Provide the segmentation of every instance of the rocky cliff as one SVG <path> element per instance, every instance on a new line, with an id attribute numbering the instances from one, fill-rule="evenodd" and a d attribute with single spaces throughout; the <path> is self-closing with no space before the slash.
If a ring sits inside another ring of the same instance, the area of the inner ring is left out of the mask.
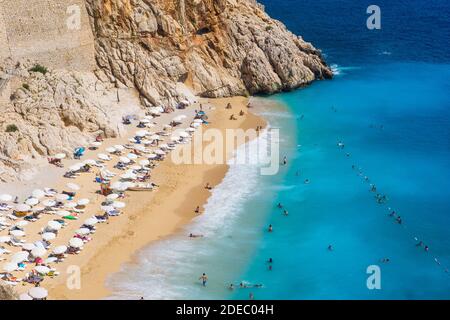
<path id="1" fill-rule="evenodd" d="M 195 94 L 206 97 L 217 97 L 263 93 L 272 93 L 283 90 L 290 90 L 307 84 L 316 79 L 329 78 L 333 75 L 324 62 L 319 51 L 310 44 L 288 31 L 283 24 L 270 18 L 256 1 L 245 0 L 86 0 L 96 42 L 96 54 L 100 78 L 118 82 L 130 87 L 136 87 L 141 94 L 146 105 L 170 104 L 177 100 L 180 93 L 176 90 L 175 82 L 183 82 L 193 89 Z"/>
<path id="2" fill-rule="evenodd" d="M 82 5 L 81 29 L 70 32 L 65 29 L 67 9 L 59 3 L 37 0 L 28 8 L 23 0 L 17 0 L 20 6 L 18 21 L 14 17 L 14 6 L 7 5 L 13 0 L 2 0 L 0 4 L 0 40 L 6 43 L 0 55 L 0 155 L 0 181 L 8 181 L 19 177 L 24 168 L 57 152 L 67 152 L 99 133 L 109 136 L 116 136 L 120 130 L 117 123 L 122 114 L 138 111 L 129 106 L 139 107 L 139 100 L 145 106 L 163 106 L 172 107 L 185 98 L 187 86 L 194 94 L 205 97 L 220 97 L 261 93 L 272 93 L 304 86 L 314 80 L 332 77 L 332 73 L 323 60 L 319 50 L 287 30 L 283 24 L 270 18 L 255 0 L 76 0 L 77 5 Z M 33 72 L 29 70 L 38 62 L 48 67 L 48 72 Z M 49 23 L 47 8 L 51 8 L 51 14 L 58 16 Z M 121 90 L 124 100 L 116 101 L 117 90 Z"/>

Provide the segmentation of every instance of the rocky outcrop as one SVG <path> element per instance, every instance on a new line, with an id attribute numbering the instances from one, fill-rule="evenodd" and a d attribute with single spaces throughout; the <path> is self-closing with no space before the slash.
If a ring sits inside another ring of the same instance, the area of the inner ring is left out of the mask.
<path id="1" fill-rule="evenodd" d="M 256 1 L 244 0 L 86 0 L 88 12 L 91 17 L 96 43 L 97 62 L 101 69 L 98 76 L 105 80 L 110 80 L 139 90 L 146 105 L 174 104 L 182 98 L 176 88 L 176 82 L 183 82 L 193 90 L 195 94 L 206 97 L 219 97 L 260 93 L 272 93 L 283 90 L 290 90 L 307 84 L 314 80 L 332 77 L 332 72 L 325 64 L 319 51 L 310 44 L 288 31 L 283 24 L 270 18 Z"/>
<path id="2" fill-rule="evenodd" d="M 117 93 L 110 87 L 106 87 L 91 73 L 61 70 L 49 71 L 46 74 L 28 71 L 33 65 L 27 62 L 15 64 L 9 61 L 7 71 L 12 74 L 11 80 L 18 88 L 11 93 L 10 102 L 1 106 L 0 129 L 0 181 L 10 181 L 20 176 L 20 170 L 30 166 L 50 155 L 63 152 L 71 156 L 75 147 L 88 144 L 93 141 L 95 135 L 100 134 L 106 137 L 115 137 L 121 129 L 118 125 L 123 113 L 137 111 L 119 107 L 117 103 Z M 139 101 L 135 98 L 134 104 L 137 109 Z M 0 74 L 4 72 L 6 68 L 0 68 Z"/>

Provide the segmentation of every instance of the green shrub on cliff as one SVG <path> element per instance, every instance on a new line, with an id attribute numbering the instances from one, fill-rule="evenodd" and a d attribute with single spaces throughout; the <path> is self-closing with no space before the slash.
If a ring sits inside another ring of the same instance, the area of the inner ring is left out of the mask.
<path id="1" fill-rule="evenodd" d="M 5 131 L 8 133 L 15 132 L 19 130 L 17 126 L 15 124 L 11 124 L 7 126 Z"/>
<path id="2" fill-rule="evenodd" d="M 48 69 L 46 67 L 39 64 L 36 64 L 35 66 L 28 70 L 31 72 L 39 72 L 45 75 L 48 71 Z"/>

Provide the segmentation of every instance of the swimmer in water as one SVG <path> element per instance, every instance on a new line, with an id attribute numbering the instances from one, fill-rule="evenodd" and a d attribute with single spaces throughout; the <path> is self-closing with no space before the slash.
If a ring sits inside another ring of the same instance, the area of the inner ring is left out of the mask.
<path id="1" fill-rule="evenodd" d="M 232 284 L 230 284 L 228 288 L 230 290 L 234 290 L 234 285 Z"/>
<path id="2" fill-rule="evenodd" d="M 284 216 L 288 216 L 288 211 L 286 210 L 284 210 L 283 213 Z"/>
<path id="3" fill-rule="evenodd" d="M 304 184 L 309 184 L 310 182 L 309 178 L 308 180 L 307 178 L 304 182 Z"/>
<path id="4" fill-rule="evenodd" d="M 277 207 L 281 209 L 282 208 L 283 208 L 282 204 L 280 203 L 278 203 Z"/>
<path id="5" fill-rule="evenodd" d="M 268 232 L 273 232 L 273 226 L 270 224 L 268 228 Z"/>
<path id="6" fill-rule="evenodd" d="M 287 158 L 286 155 L 283 159 L 283 165 L 287 165 Z"/>
<path id="7" fill-rule="evenodd" d="M 328 250 L 330 251 L 333 251 L 333 248 L 331 244 L 328 246 Z"/>

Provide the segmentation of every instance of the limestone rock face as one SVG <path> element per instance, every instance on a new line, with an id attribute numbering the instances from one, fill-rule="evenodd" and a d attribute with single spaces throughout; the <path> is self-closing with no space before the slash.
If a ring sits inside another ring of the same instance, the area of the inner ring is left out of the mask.
<path id="1" fill-rule="evenodd" d="M 127 112 L 127 110 L 115 110 L 114 103 L 115 94 L 108 88 L 101 84 L 97 78 L 91 73 L 81 72 L 71 72 L 63 70 L 50 71 L 46 74 L 28 71 L 31 65 L 26 62 L 8 66 L 14 75 L 13 81 L 17 83 L 16 88 L 11 95 L 9 103 L 1 104 L 0 131 L 0 181 L 7 181 L 12 180 L 20 176 L 20 169 L 24 169 L 27 165 L 32 166 L 34 162 L 57 153 L 66 153 L 70 158 L 75 147 L 88 145 L 98 133 L 106 137 L 114 137 L 118 134 L 120 119 L 122 115 L 120 111 Z M 140 101 L 136 100 L 136 107 Z"/>
<path id="2" fill-rule="evenodd" d="M 332 78 L 332 73 L 323 60 L 320 52 L 311 45 L 287 30 L 283 24 L 270 18 L 256 1 L 246 0 L 86 0 L 88 12 L 91 17 L 96 42 L 97 60 L 104 77 L 128 86 L 134 86 L 138 89 L 147 105 L 156 105 L 173 103 L 183 98 L 176 89 L 175 82 L 182 82 L 191 87 L 195 94 L 206 97 L 219 97 L 260 93 L 272 93 L 283 90 L 290 90 L 307 84 L 316 79 Z"/>

